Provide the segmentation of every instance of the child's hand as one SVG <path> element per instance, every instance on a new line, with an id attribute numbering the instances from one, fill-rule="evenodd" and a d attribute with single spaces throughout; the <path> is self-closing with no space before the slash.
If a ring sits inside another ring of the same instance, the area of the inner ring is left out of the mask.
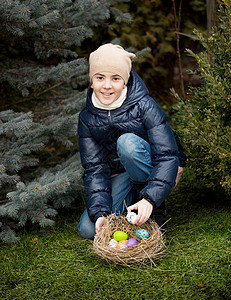
<path id="1" fill-rule="evenodd" d="M 101 228 L 106 222 L 106 218 L 104 217 L 99 217 L 96 221 L 95 225 L 95 229 L 96 233 L 99 233 Z"/>
<path id="2" fill-rule="evenodd" d="M 180 180 L 183 172 L 183 167 L 180 167 L 179 165 L 178 170 L 178 171 L 176 179 L 175 186 L 173 187 L 176 187 Z"/>
<path id="3" fill-rule="evenodd" d="M 127 211 L 128 213 L 132 211 L 133 210 L 138 210 L 138 215 L 137 215 L 135 223 L 138 225 L 141 225 L 146 222 L 149 218 L 153 210 L 153 206 L 150 202 L 145 199 L 143 199 L 132 205 L 127 208 Z"/>

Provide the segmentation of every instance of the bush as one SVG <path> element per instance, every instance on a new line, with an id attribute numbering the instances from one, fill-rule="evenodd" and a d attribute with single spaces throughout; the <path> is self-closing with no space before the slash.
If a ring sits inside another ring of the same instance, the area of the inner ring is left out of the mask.
<path id="1" fill-rule="evenodd" d="M 174 77 L 174 69 L 177 64 L 176 45 L 176 36 L 174 24 L 174 18 L 173 5 L 172 1 L 149 0 L 143 1 L 134 0 L 127 3 L 120 3 L 118 7 L 122 8 L 122 11 L 128 11 L 133 18 L 132 24 L 122 23 L 112 23 L 113 30 L 110 38 L 120 36 L 122 45 L 134 48 L 135 52 L 141 50 L 145 47 L 149 47 L 151 51 L 140 59 L 134 67 L 138 74 L 142 74 L 142 77 L 153 96 L 163 104 L 171 104 L 173 97 L 169 93 L 169 88 L 176 85 Z M 180 40 L 180 48 L 183 49 L 186 47 L 197 49 L 198 42 L 187 37 L 192 34 L 192 32 L 195 27 L 205 30 L 206 26 L 206 3 L 202 0 L 192 0 L 188 1 L 183 1 L 180 19 L 180 30 L 182 33 Z M 179 1 L 176 1 L 177 17 L 179 12 Z"/>
<path id="2" fill-rule="evenodd" d="M 176 113 L 174 117 L 174 121 L 178 127 L 178 132 L 184 142 L 185 147 L 188 155 L 190 165 L 196 170 L 198 178 L 210 186 L 215 188 L 221 185 L 229 195 L 231 192 L 231 178 L 230 174 L 231 164 L 231 154 L 230 149 L 231 139 L 230 120 L 231 110 L 230 102 L 231 98 L 231 38 L 231 0 L 222 0 L 219 11 L 219 24 L 212 31 L 211 36 L 207 39 L 199 32 L 195 31 L 204 49 L 200 54 L 196 54 L 189 50 L 186 51 L 197 60 L 198 66 L 198 70 L 192 73 L 197 75 L 201 78 L 201 83 L 200 87 L 191 87 L 187 94 L 186 100 L 182 100 L 173 90 L 173 92 L 179 103 L 176 108 Z"/>

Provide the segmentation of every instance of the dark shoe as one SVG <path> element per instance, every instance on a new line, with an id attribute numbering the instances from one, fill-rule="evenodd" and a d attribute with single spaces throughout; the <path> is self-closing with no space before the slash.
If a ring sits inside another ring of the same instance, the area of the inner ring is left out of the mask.
<path id="1" fill-rule="evenodd" d="M 165 223 L 167 220 L 165 205 L 165 200 L 158 208 L 154 208 L 150 218 L 156 222 L 159 227 L 161 227 L 161 229 L 160 229 L 162 233 L 165 233 L 167 229 L 167 227 Z M 139 194 L 142 189 L 147 186 L 148 182 L 136 182 L 132 180 L 131 180 L 134 185 L 135 192 L 136 196 L 134 198 L 133 204 L 137 202 L 139 198 Z"/>
<path id="2" fill-rule="evenodd" d="M 163 232 L 161 233 L 165 233 L 167 229 L 166 223 L 167 219 L 165 205 L 165 200 L 158 208 L 154 208 L 154 210 L 150 218 L 154 220 L 160 228 L 160 230 Z"/>
<path id="3" fill-rule="evenodd" d="M 139 195 L 141 190 L 145 187 L 147 186 L 148 182 L 138 182 L 131 180 L 132 183 L 134 188 L 133 187 L 134 195 L 133 199 L 132 204 L 134 204 L 140 200 L 140 199 Z"/>

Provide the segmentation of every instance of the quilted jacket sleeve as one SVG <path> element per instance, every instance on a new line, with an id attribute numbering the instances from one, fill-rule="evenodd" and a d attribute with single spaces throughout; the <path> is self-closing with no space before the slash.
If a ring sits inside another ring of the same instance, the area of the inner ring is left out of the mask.
<path id="1" fill-rule="evenodd" d="M 164 201 L 171 191 L 171 188 L 174 186 L 178 168 L 179 162 L 178 153 L 178 149 L 176 141 L 172 131 L 168 123 L 167 123 L 165 114 L 162 110 L 151 97 L 148 97 L 147 101 L 143 102 L 141 109 L 144 111 L 143 118 L 144 125 L 147 131 L 152 153 L 152 158 L 153 170 L 148 180 L 148 184 L 141 192 L 139 196 L 148 200 L 156 207 L 157 207 Z"/>
<path id="2" fill-rule="evenodd" d="M 88 128 L 82 119 L 80 114 L 78 129 L 79 139 L 79 145 L 81 160 L 82 165 L 85 169 L 83 177 L 84 181 L 85 189 L 87 197 L 87 208 L 89 217 L 93 223 L 96 221 L 98 217 L 110 214 L 112 202 L 111 193 L 110 173 L 111 173 L 110 167 L 107 164 L 106 154 L 101 146 L 97 144 L 95 140 L 92 136 Z"/>
<path id="3" fill-rule="evenodd" d="M 185 150 L 181 144 L 180 140 L 177 134 L 175 134 L 177 133 L 173 131 L 174 136 L 177 143 L 178 149 L 179 165 L 179 166 L 184 167 L 185 167 L 186 163 L 186 159 Z"/>

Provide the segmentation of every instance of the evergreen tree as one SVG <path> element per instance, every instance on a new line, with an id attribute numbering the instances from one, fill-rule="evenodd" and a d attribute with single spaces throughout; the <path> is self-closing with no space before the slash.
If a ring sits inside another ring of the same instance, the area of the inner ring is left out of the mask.
<path id="1" fill-rule="evenodd" d="M 116 0 L 112 1 L 98 0 L 54 0 L 22 0 L 14 1 L 0 1 L 0 18 L 1 22 L 0 39 L 1 48 L 0 53 L 1 108 L 0 119 L 0 184 L 1 188 L 0 209 L 0 240 L 7 242 L 13 242 L 17 240 L 14 230 L 24 225 L 29 221 L 43 226 L 53 224 L 52 218 L 60 207 L 66 207 L 76 200 L 78 193 L 82 188 L 82 171 L 79 156 L 77 150 L 77 131 L 78 115 L 85 102 L 88 79 L 88 68 L 86 60 L 78 56 L 76 50 L 86 38 L 90 39 L 93 34 L 92 28 L 99 26 L 107 26 L 108 20 L 123 21 L 130 21 L 130 16 L 111 6 L 117 3 L 126 1 Z"/>
<path id="2" fill-rule="evenodd" d="M 200 32 L 195 32 L 204 48 L 204 51 L 197 55 L 193 51 L 187 50 L 188 53 L 195 58 L 198 64 L 198 70 L 193 73 L 200 77 L 202 83 L 200 87 L 193 87 L 189 90 L 186 102 L 181 100 L 177 94 L 175 95 L 179 101 L 175 118 L 175 123 L 178 123 L 178 132 L 184 142 L 189 158 L 189 163 L 197 172 L 198 179 L 202 180 L 212 188 L 223 187 L 228 194 L 231 194 L 231 177 L 230 173 L 231 167 L 231 153 L 230 149 L 231 141 L 231 75 L 231 0 L 222 0 L 222 4 L 219 11 L 220 21 L 217 27 L 213 28 L 211 35 L 207 40 Z"/>

